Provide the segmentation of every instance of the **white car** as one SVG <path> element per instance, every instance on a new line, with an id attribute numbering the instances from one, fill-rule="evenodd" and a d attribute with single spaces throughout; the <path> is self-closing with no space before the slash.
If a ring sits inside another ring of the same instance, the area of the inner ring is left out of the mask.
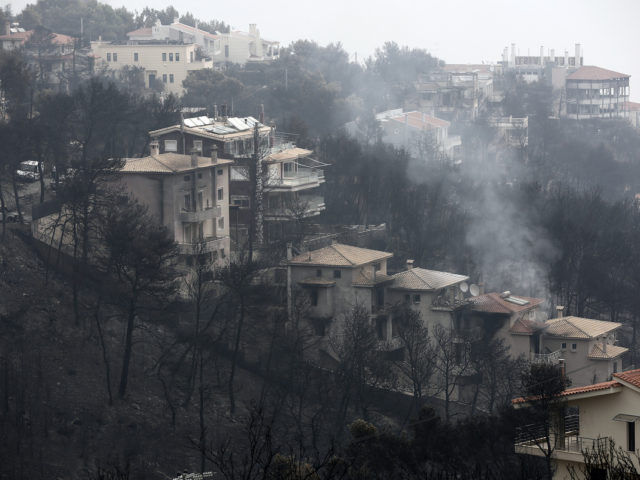
<path id="1" fill-rule="evenodd" d="M 25 181 L 36 181 L 40 179 L 40 174 L 38 170 L 38 161 L 28 160 L 19 163 L 19 168 L 16 172 L 18 179 Z"/>

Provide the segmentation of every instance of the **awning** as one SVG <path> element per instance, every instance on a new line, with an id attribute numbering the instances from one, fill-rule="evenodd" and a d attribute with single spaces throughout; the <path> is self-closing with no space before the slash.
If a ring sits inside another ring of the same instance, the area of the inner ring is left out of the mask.
<path id="1" fill-rule="evenodd" d="M 611 420 L 615 421 L 626 422 L 634 422 L 640 419 L 640 416 L 635 415 L 623 414 L 618 414 Z"/>

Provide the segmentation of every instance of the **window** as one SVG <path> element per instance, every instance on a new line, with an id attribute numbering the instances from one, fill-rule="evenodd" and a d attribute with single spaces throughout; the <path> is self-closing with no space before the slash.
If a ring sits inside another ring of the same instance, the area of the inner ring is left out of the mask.
<path id="1" fill-rule="evenodd" d="M 571 346 L 571 351 L 574 352 L 577 350 L 577 343 L 572 343 Z"/>
<path id="2" fill-rule="evenodd" d="M 162 53 L 162 61 L 165 62 L 167 61 L 167 55 L 166 53 Z"/>
<path id="3" fill-rule="evenodd" d="M 163 80 L 163 83 L 167 83 L 168 77 L 167 79 L 167 74 L 163 74 L 162 76 Z"/>
<path id="4" fill-rule="evenodd" d="M 164 141 L 165 151 L 168 152 L 177 152 L 177 140 L 166 140 Z"/>
<path id="5" fill-rule="evenodd" d="M 106 54 L 107 62 L 111 62 L 111 53 L 108 53 Z"/>
<path id="6" fill-rule="evenodd" d="M 419 294 L 415 294 L 414 296 L 413 294 L 413 303 L 419 304 L 421 300 L 421 296 Z"/>
<path id="7" fill-rule="evenodd" d="M 169 61 L 172 62 L 173 62 L 173 53 L 169 53 Z"/>
<path id="8" fill-rule="evenodd" d="M 117 53 L 114 52 L 113 55 L 113 61 L 116 62 L 117 62 Z"/>
<path id="9" fill-rule="evenodd" d="M 404 297 L 404 301 L 406 304 L 410 304 L 411 300 L 411 295 L 409 294 L 405 294 Z"/>
<path id="10" fill-rule="evenodd" d="M 137 62 L 139 61 L 139 57 L 137 52 L 134 52 L 134 61 Z"/>
<path id="11" fill-rule="evenodd" d="M 249 208 L 250 205 L 248 196 L 232 196 L 231 202 L 233 206 L 236 206 L 242 208 Z"/>
<path id="12" fill-rule="evenodd" d="M 169 81 L 170 83 L 174 83 L 174 74 L 169 74 Z"/>
<path id="13" fill-rule="evenodd" d="M 322 271 L 321 269 L 317 269 L 316 272 L 316 277 L 321 277 L 322 275 Z"/>
<path id="14" fill-rule="evenodd" d="M 183 178 L 185 182 L 191 181 L 189 180 L 191 179 L 190 175 L 185 175 Z"/>
<path id="15" fill-rule="evenodd" d="M 333 272 L 333 276 L 336 280 L 337 279 L 341 278 L 341 270 L 334 270 Z"/>
<path id="16" fill-rule="evenodd" d="M 217 191 L 217 199 L 220 201 L 222 201 L 224 197 L 223 188 L 219 188 Z"/>
<path id="17" fill-rule="evenodd" d="M 225 57 L 228 58 L 229 56 L 229 45 L 225 45 Z"/>
<path id="18" fill-rule="evenodd" d="M 561 345 L 561 349 L 562 351 L 566 350 L 567 346 L 567 343 L 566 342 L 562 342 Z"/>
<path id="19" fill-rule="evenodd" d="M 181 61 L 180 60 L 179 54 L 180 55 L 177 51 L 175 54 L 175 61 L 177 62 Z"/>
<path id="20" fill-rule="evenodd" d="M 187 243 L 191 243 L 192 239 L 192 231 L 191 224 L 189 223 L 184 223 L 183 226 L 183 234 L 184 242 Z"/>
<path id="21" fill-rule="evenodd" d="M 192 50 L 190 53 L 190 63 L 193 63 L 194 59 L 194 55 Z"/>
<path id="22" fill-rule="evenodd" d="M 197 194 L 197 201 L 199 210 L 201 210 L 201 212 L 204 208 L 204 201 L 203 192 L 201 191 L 200 190 Z"/>
<path id="23" fill-rule="evenodd" d="M 284 174 L 285 177 L 289 177 L 293 176 L 295 171 L 295 167 L 294 163 L 290 162 L 288 162 L 283 164 Z"/>
<path id="24" fill-rule="evenodd" d="M 628 441 L 627 450 L 630 451 L 635 452 L 635 421 L 633 422 L 627 422 L 627 431 Z"/>
<path id="25" fill-rule="evenodd" d="M 374 267 L 374 271 L 376 271 L 376 272 L 381 270 L 381 265 L 378 261 L 378 263 L 374 263 L 373 266 Z"/>
<path id="26" fill-rule="evenodd" d="M 218 169 L 217 171 L 217 175 L 220 176 L 222 176 L 224 172 L 223 169 Z"/>
<path id="27" fill-rule="evenodd" d="M 218 220 L 218 228 L 222 230 L 223 228 L 224 230 L 224 217 L 220 217 Z"/>
<path id="28" fill-rule="evenodd" d="M 185 194 L 184 197 L 184 208 L 185 210 L 189 210 L 191 207 L 191 198 L 190 194 Z"/>
<path id="29" fill-rule="evenodd" d="M 313 306 L 317 306 L 318 304 L 318 291 L 317 289 L 313 289 L 310 291 L 310 295 L 311 305 Z"/>
<path id="30" fill-rule="evenodd" d="M 202 173 L 198 173 L 197 176 L 198 179 L 202 179 Z"/>
<path id="31" fill-rule="evenodd" d="M 376 329 L 377 339 L 381 341 L 386 340 L 386 318 L 384 317 L 380 317 L 376 318 Z"/>
<path id="32" fill-rule="evenodd" d="M 198 151 L 198 152 L 202 153 L 203 149 L 203 144 L 202 140 L 193 140 L 193 149 Z M 173 77 L 173 75 L 170 76 Z"/>
<path id="33" fill-rule="evenodd" d="M 225 250 L 223 247 L 220 251 L 220 257 L 222 258 L 226 258 Z"/>

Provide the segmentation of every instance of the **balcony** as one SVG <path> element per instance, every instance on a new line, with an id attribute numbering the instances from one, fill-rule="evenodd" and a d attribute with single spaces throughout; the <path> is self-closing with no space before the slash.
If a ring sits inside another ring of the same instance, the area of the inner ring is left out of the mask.
<path id="1" fill-rule="evenodd" d="M 196 255 L 218 251 L 225 249 L 225 252 L 229 252 L 229 236 L 225 237 L 207 237 L 200 241 L 177 243 L 179 255 Z"/>
<path id="2" fill-rule="evenodd" d="M 270 191 L 294 191 L 309 188 L 313 188 L 318 186 L 325 181 L 324 170 L 320 169 L 302 168 L 298 168 L 298 171 L 293 174 L 286 174 L 280 178 L 268 178 L 265 183 L 265 190 Z"/>
<path id="3" fill-rule="evenodd" d="M 593 450 L 596 447 L 601 446 L 608 441 L 607 437 L 592 438 L 579 436 L 579 415 L 569 415 L 564 418 L 564 433 L 552 432 L 549 439 L 552 451 L 552 458 L 569 461 L 578 462 L 583 462 L 583 451 Z M 515 452 L 537 456 L 544 456 L 548 449 L 547 440 L 543 427 L 536 425 L 527 425 L 517 429 L 515 444 Z"/>
<path id="4" fill-rule="evenodd" d="M 557 351 L 546 354 L 532 354 L 530 359 L 531 363 L 536 364 L 557 365 L 561 357 L 561 351 L 557 349 Z"/>
<path id="5" fill-rule="evenodd" d="M 294 206 L 267 207 L 264 211 L 265 220 L 292 220 L 296 218 L 306 218 L 318 215 L 326 208 L 323 196 L 309 196 L 307 197 L 301 197 Z"/>
<path id="6" fill-rule="evenodd" d="M 212 219 L 216 218 L 221 216 L 221 208 L 219 205 L 214 207 L 208 207 L 202 210 L 194 211 L 189 211 L 182 209 L 179 214 L 179 219 L 181 222 L 192 223 L 201 222 L 205 220 Z"/>

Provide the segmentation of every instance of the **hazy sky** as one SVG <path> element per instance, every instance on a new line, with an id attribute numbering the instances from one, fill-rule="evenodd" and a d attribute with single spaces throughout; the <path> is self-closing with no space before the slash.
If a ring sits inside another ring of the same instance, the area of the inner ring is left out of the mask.
<path id="1" fill-rule="evenodd" d="M 521 54 L 539 55 L 540 46 L 554 48 L 557 55 L 563 55 L 565 49 L 573 56 L 576 43 L 581 43 L 585 64 L 599 66 L 631 75 L 631 97 L 640 102 L 640 0 L 438 0 L 391 0 L 299 0 L 295 2 L 282 0 L 209 0 L 106 0 L 110 5 L 139 11 L 147 5 L 160 9 L 172 4 L 181 14 L 189 11 L 202 20 L 216 19 L 224 21 L 236 29 L 247 30 L 249 23 L 256 23 L 264 38 L 280 41 L 284 46 L 297 39 L 312 39 L 323 45 L 340 41 L 345 49 L 360 60 L 371 54 L 386 41 L 392 40 L 401 45 L 424 48 L 449 63 L 465 63 L 494 62 L 499 60 L 503 47 L 515 43 Z M 18 13 L 28 1 L 20 0 L 12 2 L 13 11 Z"/>

